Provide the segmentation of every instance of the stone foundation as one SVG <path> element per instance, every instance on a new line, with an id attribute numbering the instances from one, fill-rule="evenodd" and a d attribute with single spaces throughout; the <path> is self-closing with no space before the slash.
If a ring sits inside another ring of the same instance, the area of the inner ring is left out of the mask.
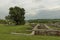
<path id="1" fill-rule="evenodd" d="M 42 29 L 44 30 L 37 30 L 35 31 L 35 35 L 49 35 L 54 36 L 52 35 L 60 36 L 60 31 L 58 30 L 46 30 Z"/>

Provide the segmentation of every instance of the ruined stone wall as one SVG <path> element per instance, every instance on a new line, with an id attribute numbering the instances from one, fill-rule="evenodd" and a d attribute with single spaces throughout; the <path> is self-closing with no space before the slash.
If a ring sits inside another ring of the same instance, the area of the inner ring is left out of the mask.
<path id="1" fill-rule="evenodd" d="M 49 28 L 49 26 L 45 24 L 37 24 L 33 29 L 32 34 L 37 35 L 47 35 L 54 36 L 57 35 L 55 36 L 60 36 L 60 30 L 53 29 Z"/>
<path id="2" fill-rule="evenodd" d="M 50 26 L 55 27 L 56 27 L 60 28 L 60 23 L 50 23 L 46 25 Z"/>
<path id="3" fill-rule="evenodd" d="M 60 36 L 60 31 L 58 30 L 47 30 L 41 31 L 43 30 L 37 30 L 36 32 L 35 30 L 35 35 L 45 35 L 56 36 L 54 35 L 59 36 Z"/>

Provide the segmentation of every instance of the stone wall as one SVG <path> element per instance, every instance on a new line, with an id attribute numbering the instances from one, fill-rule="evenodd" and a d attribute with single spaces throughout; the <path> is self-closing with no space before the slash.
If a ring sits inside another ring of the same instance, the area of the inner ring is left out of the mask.
<path id="1" fill-rule="evenodd" d="M 53 29 L 49 28 L 46 24 L 37 24 L 33 29 L 32 33 L 35 35 L 47 35 L 54 36 L 52 35 L 56 36 L 54 35 L 59 36 L 60 36 L 60 30 Z"/>
<path id="2" fill-rule="evenodd" d="M 42 29 L 44 30 L 37 30 L 35 31 L 35 35 L 47 35 L 54 36 L 52 35 L 56 36 L 54 35 L 59 36 L 60 36 L 60 31 L 58 30 L 46 30 Z"/>

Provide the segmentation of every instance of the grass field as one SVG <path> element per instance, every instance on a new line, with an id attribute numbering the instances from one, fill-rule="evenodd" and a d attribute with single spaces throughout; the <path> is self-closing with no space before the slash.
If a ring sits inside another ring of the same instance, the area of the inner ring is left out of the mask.
<path id="1" fill-rule="evenodd" d="M 60 30 L 60 28 L 58 27 L 52 26 L 48 26 L 53 29 Z"/>
<path id="2" fill-rule="evenodd" d="M 30 28 L 30 29 L 32 28 L 28 25 L 23 25 L 19 26 L 21 25 L 15 26 L 11 26 L 0 24 L 0 40 L 60 40 L 60 36 L 46 36 L 34 35 L 23 35 L 15 34 L 17 35 L 13 34 L 9 34 L 12 32 L 16 32 L 23 33 L 31 33 L 29 32 L 24 31 L 27 30 Z"/>

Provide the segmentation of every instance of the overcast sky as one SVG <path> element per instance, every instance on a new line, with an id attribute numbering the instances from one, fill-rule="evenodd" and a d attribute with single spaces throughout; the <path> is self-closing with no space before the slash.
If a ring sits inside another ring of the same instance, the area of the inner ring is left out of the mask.
<path id="1" fill-rule="evenodd" d="M 60 17 L 60 12 L 59 11 L 60 9 L 60 0 L 0 0 L 0 17 L 1 19 L 5 17 L 7 14 L 8 16 L 9 8 L 11 7 L 18 6 L 24 8 L 26 11 L 25 10 L 26 14 L 25 15 L 26 19 L 36 19 L 40 18 L 38 19 L 43 18 L 41 19 L 50 18 L 59 18 Z M 57 12 L 58 12 L 59 12 L 58 14 Z"/>

